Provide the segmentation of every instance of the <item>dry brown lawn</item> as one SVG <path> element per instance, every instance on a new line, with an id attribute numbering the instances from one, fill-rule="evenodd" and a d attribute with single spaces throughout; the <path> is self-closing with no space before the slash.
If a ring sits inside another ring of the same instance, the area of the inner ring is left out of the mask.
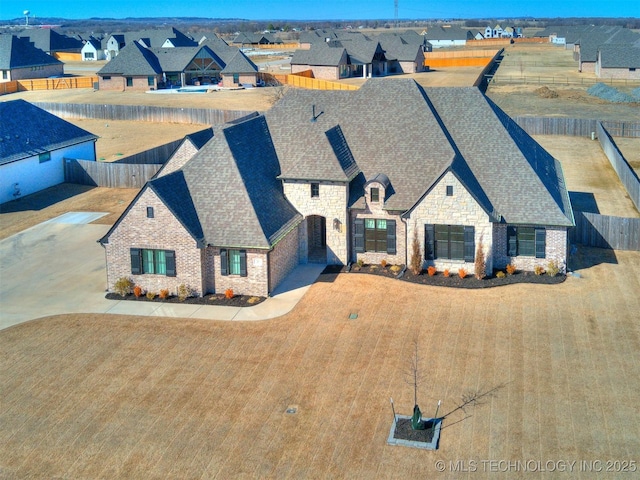
<path id="1" fill-rule="evenodd" d="M 572 192 L 576 192 L 592 194 L 600 214 L 627 217 L 640 217 L 639 213 L 600 146 L 599 142 L 587 138 L 549 135 L 535 135 L 534 139 L 556 158 L 561 162 L 568 190 Z M 632 150 L 632 145 L 640 149 L 640 138 L 628 139 L 622 139 L 616 138 L 615 141 L 624 140 L 625 151 Z"/>
<path id="2" fill-rule="evenodd" d="M 341 274 L 333 282 L 315 283 L 292 313 L 272 321 L 245 323 L 99 315 L 59 316 L 35 321 L 0 331 L 0 478 L 436 478 L 436 460 L 445 461 L 444 478 L 452 477 L 451 463 L 477 461 L 476 478 L 496 477 L 487 461 L 540 462 L 640 461 L 640 328 L 636 319 L 640 306 L 640 254 L 633 252 L 597 253 L 592 256 L 581 255 L 583 279 L 571 278 L 559 286 L 514 286 L 470 292 L 405 284 L 400 281 L 360 275 Z M 398 413 L 409 414 L 413 405 L 413 390 L 405 381 L 414 338 L 419 342 L 424 382 L 419 389 L 419 403 L 426 416 L 434 412 L 438 399 L 443 401 L 440 414 L 446 415 L 439 450 L 432 452 L 385 445 L 393 414 L 388 400 L 392 396 Z M 485 390 L 502 385 L 483 405 L 452 413 L 465 393 Z M 580 462 L 570 474 L 555 473 L 546 478 L 593 478 L 580 472 Z M 511 468 L 500 478 L 543 478 Z M 633 478 L 627 474 L 602 474 L 600 478 Z M 290 405 L 298 408 L 296 415 L 284 413 Z"/>

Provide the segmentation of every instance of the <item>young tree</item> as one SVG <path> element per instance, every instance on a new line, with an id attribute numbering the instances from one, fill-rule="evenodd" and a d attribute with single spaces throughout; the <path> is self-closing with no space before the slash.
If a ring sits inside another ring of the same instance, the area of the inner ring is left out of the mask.
<path id="1" fill-rule="evenodd" d="M 482 242 L 480 243 L 476 252 L 475 263 L 475 277 L 480 280 L 486 277 L 486 263 L 484 251 Z"/>
<path id="2" fill-rule="evenodd" d="M 421 412 L 417 402 L 417 396 L 418 386 L 422 380 L 422 376 L 420 372 L 418 343 L 415 339 L 413 342 L 414 352 L 410 362 L 406 377 L 406 383 L 413 386 L 414 394 L 414 403 L 412 419 L 412 429 L 417 430 L 421 430 L 426 428 L 425 424 L 422 420 Z"/>
<path id="3" fill-rule="evenodd" d="M 414 275 L 419 275 L 422 270 L 422 264 L 423 264 L 418 237 L 417 221 L 414 225 L 414 233 L 412 243 L 412 250 L 410 264 L 410 269 Z"/>

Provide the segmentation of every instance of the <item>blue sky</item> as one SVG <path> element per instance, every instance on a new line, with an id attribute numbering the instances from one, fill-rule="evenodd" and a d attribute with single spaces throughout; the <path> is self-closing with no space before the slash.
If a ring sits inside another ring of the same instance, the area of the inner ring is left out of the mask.
<path id="1" fill-rule="evenodd" d="M 73 19 L 96 17 L 114 18 L 137 17 L 183 17 L 238 18 L 253 20 L 280 20 L 284 19 L 305 20 L 394 19 L 394 0 L 264 0 L 260 2 L 255 0 L 133 0 L 124 2 L 51 0 L 23 0 L 17 1 L 1 0 L 0 19 L 10 19 L 22 16 L 23 10 L 28 10 L 37 17 L 57 17 Z M 568 0 L 564 1 L 550 0 L 466 0 L 430 2 L 423 0 L 398 0 L 399 18 L 408 19 L 443 18 L 499 18 L 522 17 L 640 17 L 640 2 L 636 0 Z"/>

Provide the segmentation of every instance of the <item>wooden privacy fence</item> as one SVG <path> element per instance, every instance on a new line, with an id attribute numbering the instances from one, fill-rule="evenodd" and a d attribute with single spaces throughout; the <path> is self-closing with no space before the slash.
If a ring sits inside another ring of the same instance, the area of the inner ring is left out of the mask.
<path id="1" fill-rule="evenodd" d="M 113 163 L 98 162 L 86 160 L 64 158 L 64 172 L 65 182 L 102 187 L 119 188 L 140 188 L 159 171 L 162 165 L 156 164 L 135 164 Z"/>
<path id="2" fill-rule="evenodd" d="M 597 126 L 600 122 L 609 132 L 613 136 L 636 138 L 640 137 L 640 123 L 617 121 L 600 121 L 592 119 L 576 119 L 556 117 L 529 117 L 517 116 L 513 119 L 530 135 L 559 135 L 591 137 L 593 132 L 598 135 Z"/>
<path id="3" fill-rule="evenodd" d="M 358 86 L 325 80 L 305 77 L 294 74 L 286 75 L 286 84 L 291 86 L 315 90 L 359 90 Z"/>
<path id="4" fill-rule="evenodd" d="M 7 82 L 1 82 L 0 85 L 0 95 L 8 94 L 10 93 L 14 93 L 18 91 L 18 85 L 17 81 L 11 81 Z"/>
<path id="5" fill-rule="evenodd" d="M 598 122 L 597 129 L 598 139 L 603 150 L 617 174 L 635 206 L 640 211 L 640 180 L 634 170 L 622 154 L 608 132 L 602 124 Z"/>
<path id="6" fill-rule="evenodd" d="M 35 105 L 62 118 L 85 118 L 109 120 L 120 120 L 154 122 L 159 123 L 165 122 L 172 123 L 186 123 L 212 125 L 224 124 L 252 113 L 247 111 L 216 110 L 212 109 L 178 108 L 136 105 L 75 104 L 68 104 L 48 102 L 34 102 Z"/>
<path id="7" fill-rule="evenodd" d="M 0 83 L 0 95 L 22 91 L 45 90 L 73 89 L 76 88 L 93 88 L 94 83 L 98 82 L 98 76 L 92 76 L 88 77 L 68 77 L 40 79 L 26 79 Z"/>
<path id="8" fill-rule="evenodd" d="M 570 242 L 594 247 L 636 251 L 640 250 L 640 218 L 628 218 L 602 215 L 578 211 L 574 211 L 576 226 L 569 233 L 569 238 Z"/>
<path id="9" fill-rule="evenodd" d="M 134 164 L 150 164 L 163 165 L 184 139 L 179 139 L 172 142 L 135 154 L 121 158 L 111 163 L 116 163 L 123 164 L 121 163 Z"/>

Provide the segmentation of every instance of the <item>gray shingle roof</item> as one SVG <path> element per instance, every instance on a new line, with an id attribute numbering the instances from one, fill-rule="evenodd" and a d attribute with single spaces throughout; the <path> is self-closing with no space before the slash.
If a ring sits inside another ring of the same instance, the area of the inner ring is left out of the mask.
<path id="1" fill-rule="evenodd" d="M 62 65 L 62 62 L 52 57 L 40 49 L 35 47 L 26 39 L 17 37 L 10 34 L 0 34 L 0 69 L 5 70 L 9 70 L 19 68 L 25 68 L 34 66 L 57 65 Z"/>
<path id="2" fill-rule="evenodd" d="M 325 134 L 338 124 L 357 167 L 362 173 L 351 184 L 350 206 L 363 206 L 363 184 L 381 172 L 388 177 L 394 191 L 386 200 L 385 209 L 404 212 L 412 208 L 431 186 L 448 170 L 456 175 L 485 210 L 497 221 L 501 216 L 506 222 L 557 225 L 571 225 L 573 220 L 560 166 L 554 159 L 476 88 L 434 88 L 424 89 L 411 80 L 370 79 L 359 91 L 332 92 L 292 90 L 266 114 L 267 119 L 282 170 L 281 179 L 294 179 L 346 181 L 346 176 Z M 322 115 L 311 121 L 313 104 Z"/>
<path id="3" fill-rule="evenodd" d="M 64 51 L 71 51 L 80 52 L 83 45 L 79 39 L 62 34 L 52 29 L 40 28 L 35 28 L 22 31 L 17 35 L 23 38 L 27 38 L 33 43 L 35 47 L 47 52 Z"/>
<path id="4" fill-rule="evenodd" d="M 97 140 L 97 136 L 35 106 L 23 100 L 0 102 L 0 117 L 2 121 L 2 127 L 0 131 L 0 164 L 6 164 L 43 153 L 56 150 L 84 142 Z"/>
<path id="5" fill-rule="evenodd" d="M 108 62 L 97 74 L 101 76 L 106 75 L 120 75 L 147 76 L 156 75 L 162 73 L 162 68 L 157 58 L 152 51 L 142 46 L 137 42 L 132 42 L 124 47 L 115 58 Z"/>
<path id="6" fill-rule="evenodd" d="M 228 61 L 220 73 L 226 74 L 243 73 L 253 73 L 258 72 L 258 67 L 243 53 L 238 49 L 235 54 Z"/>
<path id="7" fill-rule="evenodd" d="M 203 231 L 206 244 L 220 246 L 270 248 L 291 228 L 303 218 L 285 198 L 281 182 L 277 179 L 280 169 L 264 116 L 256 116 L 243 122 L 228 125 L 215 132 L 215 136 L 183 167 L 184 176 L 195 206 Z"/>
<path id="8" fill-rule="evenodd" d="M 601 67 L 606 68 L 640 68 L 640 43 L 634 44 L 605 44 L 598 47 L 601 57 Z"/>
<path id="9" fill-rule="evenodd" d="M 293 55 L 290 62 L 293 66 L 294 65 L 336 66 L 348 64 L 348 58 L 346 49 L 336 42 L 332 42 L 332 45 L 327 45 L 323 43 L 313 44 L 310 50 L 296 50 Z"/>
<path id="10" fill-rule="evenodd" d="M 185 70 L 202 49 L 206 55 L 210 55 L 222 69 L 224 62 L 206 45 L 205 46 L 187 47 L 182 47 L 158 48 L 150 49 L 157 59 L 163 72 L 181 72 Z"/>

